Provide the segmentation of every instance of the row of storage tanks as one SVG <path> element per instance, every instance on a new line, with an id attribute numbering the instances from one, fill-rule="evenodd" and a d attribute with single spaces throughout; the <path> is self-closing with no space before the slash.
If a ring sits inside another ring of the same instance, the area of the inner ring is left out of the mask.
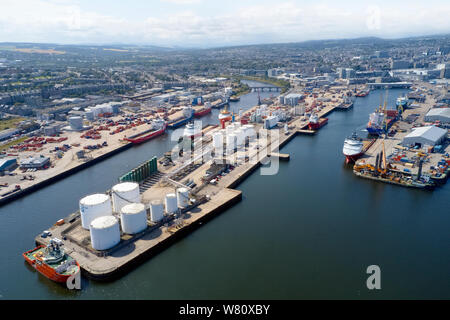
<path id="1" fill-rule="evenodd" d="M 254 126 L 250 124 L 242 125 L 238 122 L 234 122 L 229 125 L 224 129 L 222 129 L 212 135 L 213 141 L 213 147 L 215 151 L 220 153 L 220 150 L 223 150 L 224 144 L 225 142 L 227 150 L 233 150 L 242 147 L 245 143 L 247 137 L 251 141 L 256 139 L 256 132 Z"/>
<path id="2" fill-rule="evenodd" d="M 141 201 L 141 196 L 139 190 L 139 184 L 131 182 L 125 182 L 114 186 L 111 191 L 112 196 L 105 194 L 95 194 L 87 196 L 80 200 L 79 205 L 81 216 L 81 222 L 83 228 L 90 231 L 91 243 L 92 247 L 96 250 L 107 250 L 113 247 L 119 243 L 121 234 L 120 227 L 123 233 L 134 235 L 141 232 L 147 228 L 147 212 L 146 207 Z M 159 222 L 164 218 L 164 214 L 170 215 L 176 213 L 179 208 L 185 208 L 189 206 L 189 192 L 187 188 L 180 188 L 174 193 L 170 193 L 165 196 L 165 206 L 161 200 L 155 200 L 150 203 L 150 220 L 153 222 Z M 115 213 L 120 217 L 119 219 L 113 214 Z"/>

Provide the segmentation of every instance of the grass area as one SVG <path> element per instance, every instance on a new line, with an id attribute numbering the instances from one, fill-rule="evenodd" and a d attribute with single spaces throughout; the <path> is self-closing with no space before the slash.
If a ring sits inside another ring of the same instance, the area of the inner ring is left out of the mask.
<path id="1" fill-rule="evenodd" d="M 25 136 L 18 139 L 10 142 L 4 145 L 0 145 L 0 151 L 4 151 L 9 149 L 10 147 L 11 146 L 16 145 L 23 142 L 29 138 Z"/>
<path id="2" fill-rule="evenodd" d="M 18 123 L 26 119 L 22 118 L 10 118 L 12 119 L 0 120 L 0 131 L 7 130 L 5 129 L 15 128 Z"/>

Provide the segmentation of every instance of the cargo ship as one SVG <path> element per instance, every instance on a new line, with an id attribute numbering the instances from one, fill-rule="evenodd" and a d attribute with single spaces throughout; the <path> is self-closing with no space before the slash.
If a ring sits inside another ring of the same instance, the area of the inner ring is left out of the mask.
<path id="1" fill-rule="evenodd" d="M 185 107 L 183 110 L 183 117 L 180 118 L 169 123 L 167 127 L 170 129 L 174 129 L 178 128 L 192 120 L 194 113 L 193 109 L 189 107 Z"/>
<path id="2" fill-rule="evenodd" d="M 353 163 L 358 159 L 364 154 L 364 144 L 362 140 L 363 139 L 358 138 L 357 134 L 354 132 L 352 135 L 344 140 L 343 151 L 343 153 L 346 158 L 346 163 Z"/>
<path id="3" fill-rule="evenodd" d="M 211 105 L 210 105 L 207 101 L 203 107 L 199 109 L 194 112 L 194 116 L 195 118 L 199 118 L 204 116 L 210 113 L 211 113 L 212 109 Z"/>
<path id="4" fill-rule="evenodd" d="M 23 254 L 24 259 L 41 274 L 53 281 L 60 283 L 66 283 L 67 279 L 80 271 L 80 267 L 77 261 L 65 253 L 61 246 L 63 245 L 61 240 L 55 238 L 50 240 L 50 243 L 46 246 L 42 245 L 24 253 Z"/>
<path id="5" fill-rule="evenodd" d="M 134 144 L 139 144 L 147 141 L 152 139 L 165 133 L 167 126 L 166 122 L 162 119 L 158 118 L 158 119 L 153 120 L 151 125 L 151 129 L 148 130 L 138 134 L 124 139 L 126 141 L 132 142 Z"/>
<path id="6" fill-rule="evenodd" d="M 328 118 L 319 118 L 317 114 L 315 113 L 314 113 L 310 116 L 308 126 L 310 130 L 317 130 L 319 129 L 328 123 Z"/>

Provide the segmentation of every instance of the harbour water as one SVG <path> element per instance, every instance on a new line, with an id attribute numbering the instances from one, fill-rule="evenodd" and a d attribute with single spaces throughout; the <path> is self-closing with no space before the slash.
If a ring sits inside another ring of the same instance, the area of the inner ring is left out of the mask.
<path id="1" fill-rule="evenodd" d="M 449 184 L 430 192 L 382 184 L 357 178 L 344 163 L 342 144 L 345 137 L 367 122 L 368 116 L 379 103 L 379 92 L 373 92 L 368 97 L 356 99 L 353 109 L 346 112 L 335 112 L 329 115 L 329 123 L 314 136 L 295 137 L 281 152 L 291 154 L 291 162 L 281 162 L 278 175 L 261 177 L 258 170 L 238 187 L 243 193 L 243 201 L 120 279 L 110 283 L 100 283 L 83 279 L 81 291 L 70 291 L 46 279 L 25 264 L 21 253 L 33 247 L 33 237 L 62 217 L 78 209 L 78 200 L 87 194 L 103 192 L 117 182 L 120 175 L 155 155 L 162 155 L 174 142 L 166 135 L 124 152 L 8 205 L 0 208 L 0 271 L 0 299 L 222 299 L 381 298 L 449 298 L 450 261 L 449 248 L 450 243 L 448 201 L 450 194 Z M 375 292 L 369 291 L 366 286 L 366 270 L 369 265 L 380 265 L 382 290 Z M 231 105 L 233 111 L 254 106 L 257 101 L 257 93 L 250 93 Z M 393 105 L 397 97 L 403 94 L 406 90 L 389 90 L 389 104 Z M 203 121 L 217 124 L 217 109 Z M 263 98 L 275 93 L 260 93 Z"/>

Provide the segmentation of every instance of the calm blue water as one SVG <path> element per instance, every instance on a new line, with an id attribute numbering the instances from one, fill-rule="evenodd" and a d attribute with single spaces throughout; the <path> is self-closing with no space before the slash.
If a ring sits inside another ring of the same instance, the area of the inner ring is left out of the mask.
<path id="1" fill-rule="evenodd" d="M 354 177 L 350 168 L 345 166 L 341 151 L 344 138 L 367 121 L 368 115 L 379 103 L 379 93 L 375 92 L 366 97 L 357 99 L 353 110 L 346 112 L 335 112 L 329 116 L 329 123 L 314 137 L 297 137 L 281 151 L 291 154 L 291 162 L 281 163 L 279 174 L 272 176 L 260 176 L 258 170 L 238 188 L 243 191 L 243 201 L 122 278 L 112 283 L 99 283 L 83 279 L 81 292 L 71 292 L 47 280 L 26 265 L 20 254 L 34 246 L 33 237 L 62 217 L 77 209 L 79 199 L 87 194 L 104 191 L 112 186 L 120 175 L 154 155 L 161 155 L 173 144 L 167 135 L 126 151 L 0 209 L 0 271 L 0 294 L 3 299 L 191 299 L 245 298 L 252 299 L 347 298 L 449 298 L 450 261 L 449 248 L 450 243 L 448 201 L 450 194 L 449 184 L 432 192 L 428 192 L 375 183 Z M 367 265 L 379 264 L 382 274 L 382 291 L 370 293 L 365 287 Z M 232 105 L 232 110 L 251 107 L 257 103 L 257 94 L 253 93 L 241 98 L 240 102 Z M 390 104 L 405 90 L 390 90 Z M 217 124 L 217 109 L 211 116 L 202 119 Z M 271 94 L 263 92 L 262 98 Z"/>

